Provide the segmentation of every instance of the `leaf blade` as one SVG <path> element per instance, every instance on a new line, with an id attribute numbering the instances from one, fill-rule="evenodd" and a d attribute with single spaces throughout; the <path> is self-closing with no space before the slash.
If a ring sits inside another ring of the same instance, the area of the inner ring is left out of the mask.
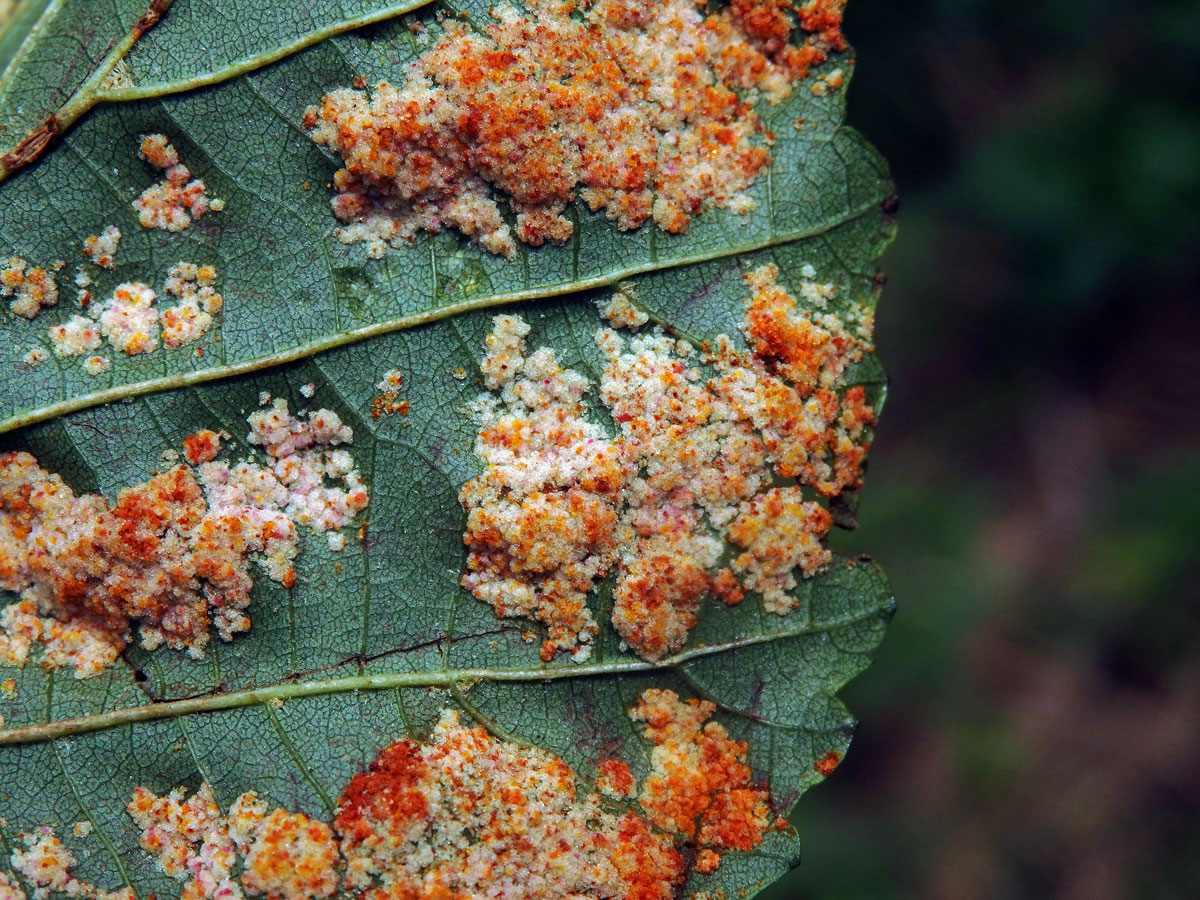
<path id="1" fill-rule="evenodd" d="M 326 40 L 269 68 L 179 97 L 124 103 L 93 115 L 40 165 L 0 187 L 0 211 L 17 190 L 66 237 L 42 245 L 24 235 L 26 219 L 0 214 L 0 239 L 38 259 L 69 250 L 115 215 L 147 179 L 134 156 L 133 135 L 154 130 L 175 134 L 184 157 L 230 205 L 228 218 L 208 220 L 181 237 L 127 230 L 116 280 L 136 271 L 156 274 L 183 254 L 218 258 L 224 273 L 254 270 L 252 280 L 226 288 L 231 311 L 200 366 L 161 355 L 124 370 L 106 392 L 50 368 L 26 395 L 17 360 L 32 329 L 4 333 L 0 388 L 10 409 L 0 409 L 0 448 L 28 448 L 76 488 L 112 496 L 163 464 L 162 452 L 199 427 L 237 429 L 264 391 L 300 407 L 331 407 L 356 429 L 354 449 L 372 488 L 369 529 L 337 555 L 319 535 L 305 537 L 290 592 L 261 579 L 254 592 L 252 631 L 228 644 L 213 644 L 204 660 L 131 648 L 117 667 L 88 682 L 27 667 L 0 735 L 0 784 L 37 771 L 40 777 L 0 798 L 0 838 L 10 849 L 19 828 L 53 823 L 76 853 L 80 874 L 112 887 L 127 874 L 138 896 L 179 889 L 141 851 L 123 806 L 138 783 L 162 790 L 209 781 L 223 805 L 254 787 L 278 804 L 327 819 L 341 789 L 385 745 L 403 736 L 422 740 L 444 707 L 458 708 L 507 736 L 549 748 L 586 780 L 617 746 L 644 777 L 647 743 L 627 715 L 642 687 L 667 687 L 718 703 L 720 720 L 749 745 L 754 776 L 771 784 L 776 812 L 785 813 L 847 748 L 854 721 L 835 695 L 866 663 L 893 611 L 889 587 L 873 563 L 839 558 L 831 571 L 801 585 L 799 608 L 785 619 L 762 613 L 753 600 L 734 610 L 706 601 L 694 636 L 679 654 L 652 664 L 627 654 L 606 622 L 593 662 L 541 664 L 520 623 L 501 619 L 462 589 L 464 519 L 457 492 L 480 468 L 470 449 L 477 428 L 464 410 L 480 386 L 453 373 L 475 370 L 492 308 L 514 308 L 536 325 L 535 340 L 560 350 L 564 364 L 593 375 L 604 365 L 592 342 L 599 288 L 619 282 L 657 322 L 696 341 L 739 332 L 744 273 L 774 262 L 791 282 L 810 264 L 836 284 L 839 302 L 875 303 L 875 262 L 892 235 L 887 167 L 856 133 L 842 127 L 842 94 L 775 110 L 768 123 L 785 134 L 770 181 L 759 186 L 759 212 L 743 219 L 708 210 L 679 240 L 648 230 L 618 237 L 604 219 L 577 212 L 577 240 L 565 248 L 523 253 L 518 272 L 444 234 L 374 263 L 332 241 L 326 197 L 300 188 L 334 169 L 297 126 L 303 104 L 356 75 L 373 79 L 379 47 L 404 60 L 401 25 L 389 23 Z M 797 863 L 797 836 L 781 830 L 748 853 L 730 852 L 715 875 L 690 874 L 685 890 L 753 893 Z M 371 417 L 374 384 L 396 366 L 405 372 L 413 403 L 407 416 Z M 849 376 L 878 407 L 886 385 L 870 357 Z M 237 146 L 222 118 L 266 128 L 257 144 Z M 103 835 L 97 843 L 66 836 L 72 816 L 85 815 Z M 91 181 L 71 188 L 64 156 Z M 112 198 L 105 210 L 89 208 L 88 197 L 102 189 Z M 791 128 L 798 109 L 809 114 L 810 132 Z M 235 433 L 230 453 L 253 450 Z"/>

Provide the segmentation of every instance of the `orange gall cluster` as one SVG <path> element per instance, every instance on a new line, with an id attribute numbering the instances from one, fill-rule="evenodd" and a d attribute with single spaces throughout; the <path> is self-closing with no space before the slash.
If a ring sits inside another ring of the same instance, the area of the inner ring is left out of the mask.
<path id="1" fill-rule="evenodd" d="M 181 162 L 177 151 L 162 133 L 143 136 L 139 149 L 139 155 L 152 166 L 164 172 L 163 180 L 146 188 L 132 204 L 142 226 L 176 232 L 182 231 L 212 210 L 219 211 L 224 208 L 224 201 L 211 198 L 206 193 L 207 188 L 203 179 L 192 179 L 191 170 Z"/>
<path id="2" fill-rule="evenodd" d="M 464 541 L 470 549 L 462 584 L 501 615 L 533 617 L 548 629 L 541 656 L 547 662 L 564 650 L 583 660 L 598 629 L 586 600 L 600 578 L 615 570 L 611 624 L 625 644 L 646 659 L 660 660 L 684 645 L 705 596 L 736 606 L 750 590 L 760 594 L 765 610 L 783 615 L 795 607 L 796 577 L 810 578 L 825 569 L 833 557 L 824 542 L 832 522 L 829 512 L 807 494 L 831 497 L 859 485 L 873 415 L 862 386 L 845 387 L 847 374 L 869 347 L 872 317 L 868 308 L 853 304 L 840 316 L 826 310 L 837 288 L 805 279 L 799 292 L 805 305 L 778 283 L 776 267 L 765 266 L 745 276 L 750 287 L 743 326 L 750 350 L 736 350 L 724 335 L 703 353 L 717 374 L 703 381 L 694 349 L 659 332 L 626 339 L 611 329 L 599 329 L 594 340 L 607 361 L 599 381 L 599 397 L 615 426 L 610 436 L 586 414 L 587 379 L 562 367 L 551 348 L 527 351 L 528 324 L 514 316 L 496 316 L 481 369 L 486 386 L 497 392 L 478 401 L 481 423 L 475 448 L 486 468 L 459 492 L 468 516 Z M 636 329 L 647 322 L 627 299 L 600 305 L 602 314 Z M 726 567 L 718 566 L 726 541 L 745 550 Z M 772 489 L 775 478 L 795 479 L 798 484 Z"/>
<path id="3" fill-rule="evenodd" d="M 683 233 L 704 207 L 717 206 L 743 214 L 755 205 L 745 192 L 770 162 L 770 140 L 752 106 L 736 93 L 749 91 L 777 104 L 831 48 L 826 17 L 813 12 L 788 15 L 776 0 L 736 0 L 729 9 L 707 16 L 690 0 L 597 0 L 577 5 L 535 0 L 524 14 L 504 2 L 490 10 L 495 21 L 475 31 L 456 21 L 444 25 L 442 37 L 417 59 L 402 86 L 381 82 L 369 94 L 361 88 L 333 92 L 306 112 L 304 123 L 316 141 L 340 154 L 345 165 L 335 176 L 334 213 L 347 224 L 338 234 L 344 242 L 366 241 L 372 257 L 421 230 L 455 229 L 493 253 L 512 257 L 519 242 L 532 246 L 567 241 L 575 229 L 564 208 L 577 197 L 624 229 L 635 229 L 652 219 L 666 232 Z M 492 191 L 507 199 L 516 214 L 515 228 L 505 223 Z M 802 47 L 788 43 L 792 33 L 803 36 Z"/>
<path id="4" fill-rule="evenodd" d="M 699 861 L 703 870 L 715 871 L 722 851 L 732 850 L 749 851 L 758 845 L 773 820 L 767 787 L 754 784 L 746 761 L 747 743 L 730 740 L 727 730 L 719 723 L 707 721 L 716 708 L 712 702 L 695 700 L 683 701 L 671 690 L 648 689 L 629 713 L 634 720 L 645 723 L 645 736 L 655 745 L 651 752 L 651 773 L 644 780 L 637 800 L 653 825 L 694 840 L 701 849 Z"/>
<path id="5" fill-rule="evenodd" d="M 609 897 L 618 900 L 669 900 L 682 879 L 685 863 L 671 841 L 634 813 L 617 816 L 600 808 L 597 795 L 580 796 L 574 771 L 554 754 L 496 740 L 481 729 L 461 726 L 455 713 L 445 713 L 428 745 L 405 739 L 386 747 L 366 771 L 355 776 L 342 794 L 335 823 L 346 860 L 345 884 L 368 900 L 443 900 L 460 897 L 487 896 L 526 900 L 546 900 L 568 896 Z M 633 790 L 627 767 L 608 766 L 629 793 Z"/>
<path id="6" fill-rule="evenodd" d="M 292 563 L 298 551 L 297 525 L 324 532 L 347 525 L 370 501 L 349 451 L 329 447 L 352 441 L 352 432 L 331 410 L 316 410 L 306 422 L 288 415 L 285 403 L 250 415 L 248 441 L 264 446 L 273 466 L 269 469 L 245 461 L 232 465 L 216 461 L 224 434 L 202 429 L 183 440 L 185 464 L 121 491 L 111 505 L 101 494 L 76 496 L 59 476 L 43 470 L 32 455 L 21 452 L 0 454 L 0 589 L 21 593 L 19 601 L 0 612 L 0 657 L 15 665 L 25 664 L 34 643 L 43 646 L 42 665 L 53 668 L 70 663 L 80 678 L 100 673 L 132 639 L 136 627 L 145 650 L 164 644 L 202 658 L 212 630 L 224 641 L 250 628 L 251 558 L 274 580 L 290 588 L 297 580 Z"/>

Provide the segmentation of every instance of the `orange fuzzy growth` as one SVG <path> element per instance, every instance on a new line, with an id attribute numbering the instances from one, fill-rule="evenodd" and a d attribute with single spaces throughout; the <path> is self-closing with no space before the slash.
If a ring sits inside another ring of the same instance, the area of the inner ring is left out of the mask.
<path id="1" fill-rule="evenodd" d="M 223 308 L 225 298 L 213 288 L 217 275 L 215 267 L 209 265 L 203 266 L 185 262 L 179 262 L 170 268 L 164 286 L 164 291 L 178 300 L 178 305 L 163 309 L 161 313 L 163 344 L 172 349 L 200 340 L 212 326 L 215 317 Z"/>
<path id="2" fill-rule="evenodd" d="M 845 0 L 810 0 L 796 10 L 802 28 L 828 47 L 837 51 L 844 51 L 846 47 L 845 39 L 841 31 Z"/>
<path id="3" fill-rule="evenodd" d="M 705 383 L 691 362 L 692 348 L 658 333 L 626 340 L 610 329 L 598 330 L 594 340 L 608 360 L 600 379 L 599 396 L 616 426 L 612 437 L 585 417 L 586 379 L 562 367 L 551 349 L 526 350 L 529 325 L 516 316 L 496 316 L 480 371 L 499 398 L 479 400 L 482 420 L 475 448 L 487 467 L 461 489 L 460 500 L 469 515 L 464 539 L 470 549 L 463 585 L 503 616 L 530 616 L 548 628 L 541 655 L 546 662 L 565 650 L 582 660 L 597 629 L 586 596 L 614 568 L 612 625 L 625 643 L 646 659 L 660 659 L 684 645 L 703 597 L 712 594 L 730 606 L 741 602 L 747 589 L 761 592 L 766 610 L 783 615 L 792 609 L 795 575 L 810 577 L 823 569 L 832 556 L 823 544 L 831 522 L 824 508 L 802 499 L 805 488 L 827 497 L 858 487 L 873 415 L 862 386 L 843 390 L 846 373 L 870 345 L 871 313 L 857 304 L 842 317 L 823 310 L 836 293 L 834 284 L 800 283 L 807 309 L 777 281 L 778 268 L 765 266 L 749 274 L 744 326 L 752 352 L 737 351 L 723 335 L 705 354 L 718 373 Z M 602 314 L 636 328 L 645 323 L 615 301 L 601 307 Z M 746 549 L 730 569 L 717 569 L 723 539 Z M 799 480 L 800 486 L 777 491 L 766 488 L 775 475 Z"/>
<path id="4" fill-rule="evenodd" d="M 744 598 L 744 592 L 740 584 L 729 569 L 721 569 L 714 578 L 712 584 L 713 593 L 729 606 L 738 605 Z"/>
<path id="5" fill-rule="evenodd" d="M 598 0 L 579 7 L 536 0 L 527 19 L 506 3 L 492 9 L 495 22 L 477 31 L 451 21 L 439 40 L 417 59 L 404 84 L 379 83 L 372 93 L 346 89 L 327 94 L 303 119 L 315 140 L 341 154 L 345 167 L 335 175 L 334 213 L 349 225 L 338 234 L 344 242 L 367 240 L 370 256 L 382 256 L 385 246 L 424 230 L 435 232 L 451 226 L 492 252 L 512 257 L 519 241 L 533 246 L 567 241 L 574 227 L 563 211 L 576 194 L 593 210 L 602 209 L 622 229 L 638 228 L 652 217 L 666 231 L 682 232 L 706 205 L 747 212 L 754 204 L 744 193 L 770 161 L 760 119 L 734 91 L 755 88 L 774 104 L 785 98 L 820 50 L 787 44 L 791 24 L 774 2 L 737 2 L 734 11 L 705 16 L 688 0 Z M 492 188 L 507 198 L 516 213 L 515 231 L 503 222 Z"/>
<path id="6" fill-rule="evenodd" d="M 559 650 L 579 652 L 598 630 L 585 602 L 593 582 L 613 564 L 618 546 L 618 494 L 626 478 L 616 446 L 601 437 L 599 430 L 583 418 L 583 380 L 575 373 L 561 368 L 553 354 L 542 350 L 525 356 L 523 338 L 529 327 L 514 316 L 498 316 L 488 342 L 490 352 L 481 367 L 489 384 L 503 389 L 511 401 L 511 410 L 490 415 L 481 426 L 475 449 L 494 464 L 462 487 L 459 498 L 468 513 L 464 542 L 470 547 L 463 583 L 480 599 L 489 602 L 500 617 L 526 616 L 542 622 L 549 631 L 542 658 L 552 658 Z"/>
<path id="7" fill-rule="evenodd" d="M 194 219 L 200 219 L 211 210 L 217 211 L 224 208 L 224 202 L 208 197 L 203 179 L 192 179 L 190 169 L 181 162 L 177 151 L 161 133 L 144 136 L 139 147 L 139 155 L 152 166 L 164 172 L 163 180 L 147 188 L 132 204 L 143 227 L 178 232 L 188 227 Z"/>
<path id="8" fill-rule="evenodd" d="M 612 624 L 624 640 L 647 658 L 658 658 L 681 646 L 695 621 L 694 612 L 708 588 L 708 569 L 720 551 L 715 541 L 697 532 L 698 514 L 687 477 L 718 451 L 710 439 L 698 447 L 689 432 L 704 426 L 712 412 L 706 394 L 682 361 L 660 354 L 654 342 L 644 355 L 614 356 L 602 382 L 602 397 L 623 431 L 617 439 L 607 439 L 582 417 L 584 384 L 579 374 L 562 369 L 549 349 L 525 355 L 523 337 L 529 327 L 513 317 L 498 317 L 483 370 L 490 385 L 502 389 L 509 406 L 482 426 L 476 450 L 493 463 L 483 475 L 465 485 L 460 497 L 469 512 L 467 539 L 474 549 L 464 583 L 502 615 L 533 614 L 550 628 L 550 639 L 543 647 L 544 660 L 563 648 L 583 655 L 596 628 L 586 607 L 586 593 L 613 564 L 619 565 Z M 730 465 L 704 491 L 717 496 L 742 489 L 747 480 Z M 571 524 L 555 510 L 572 503 L 581 509 Z M 647 463 L 655 474 L 645 485 L 635 474 Z M 530 548 L 538 548 L 543 566 L 529 566 Z M 547 576 L 528 577 L 531 569 Z"/>
<path id="9" fill-rule="evenodd" d="M 185 437 L 183 444 L 185 457 L 189 464 L 194 465 L 211 461 L 216 458 L 220 448 L 220 438 L 218 433 L 205 429 Z"/>
<path id="10" fill-rule="evenodd" d="M 0 297 L 13 297 L 9 307 L 15 314 L 28 319 L 36 317 L 42 308 L 55 305 L 60 297 L 55 277 L 47 270 L 40 267 L 27 267 L 25 260 L 14 257 L 0 264 Z"/>
<path id="11" fill-rule="evenodd" d="M 336 891 L 338 880 L 337 866 L 340 862 L 340 855 L 330 827 L 301 813 L 290 813 L 278 808 L 267 816 L 258 827 L 255 841 L 246 855 L 242 882 L 251 894 L 265 894 L 274 900 L 304 900 L 329 897 Z"/>
<path id="12" fill-rule="evenodd" d="M 773 272 L 767 277 L 753 280 L 755 291 L 747 307 L 745 331 L 755 356 L 775 372 L 789 380 L 802 396 L 806 396 L 819 385 L 834 382 L 857 349 L 854 339 L 842 329 L 827 330 L 813 323 L 809 317 L 796 314 L 796 299 L 777 283 Z"/>
<path id="13" fill-rule="evenodd" d="M 833 523 L 830 513 L 817 503 L 805 500 L 799 487 L 771 488 L 752 500 L 730 527 L 729 538 L 735 545 L 745 548 L 745 552 L 734 559 L 732 566 L 741 576 L 746 585 L 762 594 L 764 607 L 770 611 L 785 611 L 794 607 L 795 601 L 789 592 L 796 584 L 793 572 L 799 570 L 804 577 L 809 577 L 824 569 L 832 559 L 832 553 L 824 545 L 823 540 Z"/>
<path id="14" fill-rule="evenodd" d="M 497 896 L 534 900 L 574 896 L 669 900 L 683 873 L 683 860 L 668 839 L 652 831 L 648 823 L 631 813 L 619 818 L 599 808 L 596 796 L 579 797 L 574 773 L 561 759 L 549 753 L 496 740 L 482 729 L 462 727 L 454 713 L 445 713 L 428 745 L 405 740 L 387 747 L 366 772 L 352 780 L 340 802 L 336 821 L 347 862 L 346 886 L 370 900 L 445 900 L 458 897 Z"/>
<path id="15" fill-rule="evenodd" d="M 25 535 L 22 548 L 24 568 L 8 587 L 13 590 L 31 589 L 41 606 L 66 620 L 86 622 L 120 648 L 128 641 L 131 619 L 140 618 L 167 625 L 184 645 L 199 639 L 201 630 L 207 637 L 207 602 L 193 586 L 194 562 L 184 548 L 187 534 L 196 528 L 206 509 L 202 493 L 190 471 L 181 466 L 138 486 L 121 491 L 112 509 L 96 494 L 78 498 L 58 478 L 40 469 L 27 453 L 0 455 L 0 507 L 18 512 L 12 536 Z M 172 551 L 183 552 L 184 558 L 175 562 L 166 558 Z"/>
<path id="16" fill-rule="evenodd" d="M 824 777 L 830 776 L 839 764 L 843 755 L 836 751 L 827 751 L 814 765 L 814 769 Z"/>
<path id="17" fill-rule="evenodd" d="M 710 848 L 703 848 L 697 853 L 694 865 L 695 870 L 703 874 L 711 874 L 718 869 L 721 861 L 720 855 Z"/>
<path id="18" fill-rule="evenodd" d="M 106 269 L 114 268 L 116 260 L 116 254 L 122 234 L 116 227 L 111 225 L 105 227 L 99 235 L 90 236 L 85 239 L 83 252 L 94 264 Z"/>
<path id="19" fill-rule="evenodd" d="M 92 883 L 78 879 L 71 873 L 76 861 L 73 853 L 56 835 L 54 829 L 48 826 L 41 826 L 32 833 L 21 833 L 21 845 L 14 846 L 7 860 L 14 871 L 31 887 L 33 900 L 47 900 L 52 894 L 85 900 L 135 900 L 132 888 L 106 890 Z M 0 871 L 0 896 L 7 900 L 25 900 L 26 895 L 19 885 L 5 872 Z"/>
<path id="20" fill-rule="evenodd" d="M 601 793 L 614 798 L 622 799 L 632 796 L 636 786 L 628 764 L 621 760 L 615 759 L 609 759 L 601 762 L 598 766 L 597 788 Z"/>
<path id="21" fill-rule="evenodd" d="M 122 489 L 111 507 L 102 495 L 76 496 L 58 475 L 44 471 L 27 452 L 0 454 L 0 588 L 21 593 L 21 601 L 0 613 L 0 657 L 17 666 L 26 663 L 33 643 L 43 645 L 42 665 L 52 668 L 71 663 L 78 678 L 99 673 L 132 640 L 134 625 L 140 626 L 141 645 L 149 650 L 163 643 L 201 658 L 210 639 L 210 627 L 225 641 L 251 627 L 245 611 L 251 600 L 250 556 L 254 556 L 270 578 L 290 588 L 296 578 L 291 562 L 297 554 L 297 522 L 321 531 L 347 524 L 369 501 L 348 451 L 319 449 L 352 440 L 352 432 L 329 410 L 318 410 L 307 424 L 287 415 L 285 407 L 251 415 L 251 442 L 267 445 L 276 466 L 271 471 L 245 462 L 234 466 L 215 462 L 220 435 L 203 430 L 184 440 L 185 456 L 198 470 L 179 465 L 143 483 Z M 341 479 L 342 487 L 326 487 L 325 478 Z"/>
<path id="22" fill-rule="evenodd" d="M 355 775 L 342 793 L 334 824 L 341 837 L 344 847 L 353 848 L 372 836 L 375 828 L 383 826 L 393 831 L 403 831 L 410 822 L 418 822 L 428 818 L 428 803 L 426 799 L 424 782 L 430 770 L 420 753 L 420 746 L 413 741 L 403 740 L 384 748 L 366 771 Z"/>
<path id="23" fill-rule="evenodd" d="M 208 783 L 203 783 L 193 796 L 184 801 L 184 790 L 180 787 L 161 797 L 139 785 L 125 808 L 141 831 L 139 843 L 165 875 L 184 880 L 182 900 L 237 900 L 242 897 L 264 895 L 275 900 L 320 900 L 335 893 L 342 863 L 334 833 L 328 825 L 302 814 L 276 809 L 268 813 L 267 804 L 250 791 L 237 798 L 226 816 L 221 813 Z"/>
<path id="24" fill-rule="evenodd" d="M 410 406 L 409 401 L 398 399 L 404 383 L 403 375 L 397 370 L 387 372 L 376 386 L 382 393 L 374 398 L 371 412 L 373 419 L 378 419 L 385 414 L 398 413 L 405 416 L 409 411 Z"/>
<path id="25" fill-rule="evenodd" d="M 698 564 L 694 556 L 670 538 L 642 543 L 633 561 L 624 565 L 614 595 L 613 625 L 625 641 L 647 658 L 658 659 L 682 645 L 696 621 L 695 612 L 710 588 L 710 578 L 702 565 Z"/>
<path id="26" fill-rule="evenodd" d="M 612 839 L 606 843 L 610 854 L 609 859 L 623 885 L 622 897 L 626 900 L 669 900 L 676 896 L 676 887 L 683 879 L 685 864 L 680 853 L 642 818 L 630 812 L 619 818 Z"/>
<path id="27" fill-rule="evenodd" d="M 833 286 L 805 285 L 805 294 L 814 297 L 817 309 L 798 312 L 796 299 L 777 283 L 778 268 L 769 264 L 745 276 L 753 291 L 746 301 L 746 316 L 743 327 L 754 354 L 748 361 L 726 348 L 719 354 L 718 365 L 726 371 L 711 383 L 712 388 L 758 427 L 779 476 L 795 478 L 827 498 L 861 486 L 862 466 L 868 447 L 864 431 L 874 424 L 874 410 L 865 403 L 865 390 L 860 386 L 850 387 L 840 400 L 835 390 L 843 383 L 847 370 L 870 350 L 871 315 L 868 310 L 854 309 L 859 322 L 853 331 L 843 318 L 821 311 Z"/>
<path id="28" fill-rule="evenodd" d="M 714 703 L 693 699 L 685 702 L 670 690 L 648 689 L 630 712 L 631 719 L 645 723 L 644 735 L 656 745 L 651 752 L 651 772 L 643 782 L 638 801 L 654 825 L 695 840 L 698 845 L 713 852 L 702 857 L 702 865 L 712 872 L 720 861 L 712 858 L 718 851 L 735 849 L 749 851 L 759 844 L 771 821 L 768 789 L 752 784 L 750 768 L 745 763 L 747 743 L 732 741 L 722 724 L 706 721 L 715 709 Z"/>
<path id="29" fill-rule="evenodd" d="M 19 500 L 28 490 L 43 497 L 52 496 L 59 502 L 43 503 L 24 544 L 25 570 L 13 589 L 28 589 L 41 607 L 67 622 L 87 624 L 118 649 L 128 642 L 134 620 L 156 631 L 174 647 L 205 647 L 214 614 L 225 608 L 240 609 L 249 603 L 248 549 L 239 520 L 211 516 L 198 483 L 189 469 L 179 466 L 145 483 L 122 490 L 111 508 L 96 494 L 77 498 L 58 479 L 37 467 L 33 458 L 21 453 L 0 458 L 0 466 L 8 475 L 22 474 L 13 499 Z M 218 614 L 219 621 L 233 628 L 235 623 Z"/>

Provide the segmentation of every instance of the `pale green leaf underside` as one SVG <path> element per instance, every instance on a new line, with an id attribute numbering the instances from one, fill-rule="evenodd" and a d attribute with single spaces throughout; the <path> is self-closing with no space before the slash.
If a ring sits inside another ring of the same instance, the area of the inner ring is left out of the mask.
<path id="1" fill-rule="evenodd" d="M 768 781 L 781 814 L 820 776 L 814 762 L 847 746 L 853 722 L 834 693 L 866 665 L 892 610 L 887 582 L 870 561 L 838 560 L 829 572 L 800 584 L 798 610 L 785 617 L 764 614 L 754 596 L 735 609 L 708 603 L 684 651 L 654 667 L 619 649 L 600 596 L 595 602 L 602 631 L 592 660 L 543 667 L 521 621 L 501 620 L 457 586 L 464 560 L 458 488 L 479 469 L 471 449 L 476 426 L 461 408 L 481 391 L 475 376 L 493 305 L 510 302 L 535 327 L 529 343 L 557 348 L 566 364 L 594 377 L 603 365 L 593 345 L 598 287 L 633 274 L 636 300 L 660 323 L 696 340 L 737 333 L 745 271 L 775 261 L 785 283 L 798 283 L 805 263 L 837 286 L 838 303 L 874 301 L 876 259 L 892 233 L 880 206 L 890 192 L 885 166 L 861 138 L 841 128 L 842 97 L 815 98 L 804 88 L 768 118 L 778 137 L 770 176 L 755 187 L 759 209 L 745 218 L 708 210 L 678 239 L 649 228 L 621 235 L 601 218 L 579 211 L 576 240 L 505 262 L 445 234 L 374 260 L 335 241 L 325 184 L 335 168 L 298 126 L 303 108 L 329 89 L 394 74 L 415 51 L 406 28 L 390 22 L 327 40 L 261 70 L 195 92 L 99 107 L 34 167 L 0 184 L 0 252 L 39 262 L 78 259 L 81 240 L 110 223 L 125 231 L 117 269 L 100 288 L 126 280 L 157 280 L 178 259 L 217 264 L 227 308 L 198 361 L 187 351 L 115 361 L 111 379 L 98 382 L 53 359 L 31 372 L 20 360 L 49 324 L 69 316 L 70 298 L 29 324 L 0 309 L 0 416 L 9 430 L 0 449 L 26 448 L 80 491 L 114 492 L 163 467 L 161 453 L 201 427 L 232 431 L 231 456 L 246 455 L 244 419 L 263 390 L 289 399 L 293 409 L 331 407 L 356 429 L 353 452 L 372 491 L 367 538 L 334 555 L 321 535 L 306 534 L 292 591 L 260 578 L 251 609 L 253 630 L 196 661 L 170 651 L 128 651 L 127 663 L 87 682 L 32 666 L 16 673 L 18 698 L 0 702 L 0 835 L 9 845 L 23 828 L 53 824 L 81 860 L 76 874 L 111 888 L 127 881 L 141 897 L 179 894 L 140 851 L 124 806 L 137 783 L 161 790 L 208 779 L 223 804 L 250 788 L 279 805 L 325 816 L 348 779 L 393 739 L 424 736 L 440 708 L 459 704 L 501 734 L 551 748 L 587 779 L 600 759 L 622 754 L 640 775 L 647 768 L 645 743 L 625 713 L 651 684 L 718 700 L 725 725 L 748 741 L 755 775 Z M 209 68 L 304 39 L 283 11 L 268 12 L 253 35 L 237 13 L 179 0 L 128 63 L 139 77 L 166 81 L 202 71 L 185 49 L 190 28 L 221 45 Z M 179 236 L 141 230 L 128 204 L 152 179 L 136 155 L 136 135 L 162 130 L 228 207 Z M 687 890 L 755 891 L 796 862 L 797 836 L 772 832 L 755 853 L 727 855 L 715 877 L 693 875 Z M 375 381 L 393 367 L 404 373 L 410 414 L 370 417 Z M 870 356 L 850 376 L 882 404 L 884 375 Z M 84 818 L 96 825 L 90 838 L 72 838 L 69 825 Z M 341 3 L 343 20 L 367 7 Z"/>

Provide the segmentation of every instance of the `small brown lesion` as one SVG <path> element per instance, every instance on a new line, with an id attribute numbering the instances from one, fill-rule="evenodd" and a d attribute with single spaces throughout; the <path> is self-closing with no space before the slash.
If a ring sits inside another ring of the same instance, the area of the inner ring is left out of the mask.
<path id="1" fill-rule="evenodd" d="M 0 164 L 6 172 L 11 172 L 21 168 L 35 161 L 42 153 L 48 145 L 62 131 L 56 114 L 52 114 L 28 135 L 11 151 L 0 158 Z"/>
<path id="2" fill-rule="evenodd" d="M 173 0 L 152 0 L 151 5 L 134 26 L 132 32 L 136 41 L 159 22 Z"/>
<path id="3" fill-rule="evenodd" d="M 58 111 L 50 114 L 11 150 L 0 157 L 0 179 L 38 160 L 49 145 L 75 120 L 94 105 L 95 101 L 84 103 L 81 109 L 65 121 L 60 114 L 80 96 L 78 91 Z M 128 50 L 162 19 L 173 0 L 152 0 L 151 4 L 131 29 Z"/>

